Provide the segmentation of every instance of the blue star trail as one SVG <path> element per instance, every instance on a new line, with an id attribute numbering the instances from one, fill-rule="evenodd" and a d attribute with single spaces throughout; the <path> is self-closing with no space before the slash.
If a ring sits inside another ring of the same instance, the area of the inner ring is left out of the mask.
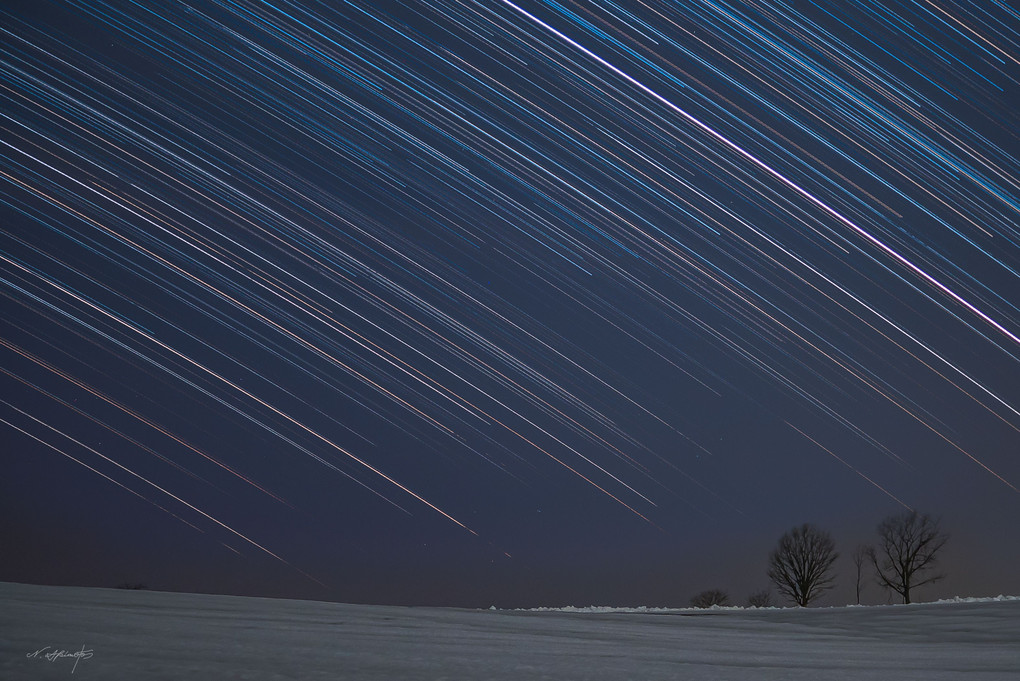
<path id="1" fill-rule="evenodd" d="M 715 556 L 747 543 L 747 584 L 757 585 L 757 552 L 791 525 L 810 519 L 861 541 L 883 514 L 901 508 L 932 510 L 979 549 L 950 558 L 962 573 L 972 563 L 1007 565 L 1019 558 L 1020 464 L 1020 15 L 1005 3 L 867 2 L 416 2 L 216 1 L 170 3 L 66 0 L 0 7 L 0 408 L 8 539 L 18 556 L 0 577 L 101 582 L 112 571 L 149 572 L 160 587 L 379 602 L 526 603 L 578 597 L 670 600 L 675 581 L 707 579 Z M 71 536 L 84 526 L 102 549 L 56 568 L 38 533 Z M 1015 576 L 986 567 L 958 588 L 1020 589 Z"/>

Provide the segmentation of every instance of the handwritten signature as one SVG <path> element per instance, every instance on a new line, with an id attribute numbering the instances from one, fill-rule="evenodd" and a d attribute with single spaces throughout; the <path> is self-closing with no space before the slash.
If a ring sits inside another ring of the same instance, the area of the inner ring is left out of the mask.
<path id="1" fill-rule="evenodd" d="M 69 651 L 61 649 L 54 649 L 50 645 L 25 655 L 30 659 L 44 659 L 49 662 L 54 662 L 59 659 L 69 658 L 74 659 L 74 664 L 71 671 L 73 675 L 80 660 L 92 659 L 94 653 L 93 649 L 89 649 L 83 644 L 79 651 Z"/>

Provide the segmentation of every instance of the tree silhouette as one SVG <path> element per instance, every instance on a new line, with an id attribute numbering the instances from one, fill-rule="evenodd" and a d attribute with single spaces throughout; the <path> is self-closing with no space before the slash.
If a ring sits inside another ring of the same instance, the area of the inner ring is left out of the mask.
<path id="1" fill-rule="evenodd" d="M 768 575 L 780 593 L 788 597 L 801 607 L 806 606 L 832 587 L 831 569 L 838 555 L 829 533 L 809 524 L 804 524 L 791 530 L 781 537 L 775 550 L 770 554 Z"/>
<path id="2" fill-rule="evenodd" d="M 728 595 L 726 592 L 718 589 L 710 589 L 700 593 L 690 599 L 690 607 L 697 608 L 708 608 L 714 605 L 724 606 L 729 604 Z"/>
<path id="3" fill-rule="evenodd" d="M 866 545 L 860 544 L 855 549 L 852 555 L 852 559 L 855 566 L 856 574 L 855 589 L 856 587 L 856 603 L 860 606 L 862 585 L 861 583 L 862 573 L 862 567 L 864 563 L 868 558 L 872 549 Z"/>
<path id="4" fill-rule="evenodd" d="M 773 605 L 772 594 L 770 590 L 766 589 L 762 589 L 751 594 L 748 598 L 748 606 L 759 608 L 770 607 Z"/>
<path id="5" fill-rule="evenodd" d="M 940 520 L 925 513 L 910 511 L 889 516 L 878 525 L 879 545 L 870 550 L 868 556 L 875 570 L 879 583 L 901 595 L 905 604 L 911 603 L 911 590 L 943 578 L 944 574 L 927 574 L 936 567 L 938 551 L 948 542 L 949 535 L 940 531 Z"/>

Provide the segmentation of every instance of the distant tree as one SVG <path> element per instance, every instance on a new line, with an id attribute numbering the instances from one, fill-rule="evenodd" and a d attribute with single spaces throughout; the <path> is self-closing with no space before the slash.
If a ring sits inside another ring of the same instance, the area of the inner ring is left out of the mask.
<path id="1" fill-rule="evenodd" d="M 803 608 L 833 586 L 831 572 L 833 564 L 838 556 L 834 543 L 829 533 L 810 524 L 804 524 L 791 530 L 781 537 L 777 546 L 770 554 L 768 576 L 781 594 L 786 596 Z"/>
<path id="2" fill-rule="evenodd" d="M 690 599 L 690 607 L 697 608 L 708 608 L 715 605 L 724 606 L 729 605 L 729 598 L 727 592 L 717 589 L 710 589 L 700 593 Z"/>
<path id="3" fill-rule="evenodd" d="M 120 589 L 129 590 L 148 590 L 148 586 L 143 583 L 131 583 L 125 582 L 125 583 L 118 584 L 116 588 Z"/>
<path id="4" fill-rule="evenodd" d="M 855 549 L 852 555 L 852 559 L 855 566 L 856 574 L 855 586 L 856 592 L 856 602 L 859 606 L 861 602 L 862 578 L 862 566 L 868 558 L 872 549 L 868 545 L 859 544 Z"/>
<path id="5" fill-rule="evenodd" d="M 910 511 L 886 517 L 878 526 L 879 543 L 869 551 L 868 557 L 875 570 L 878 583 L 899 594 L 905 604 L 911 603 L 911 591 L 916 588 L 942 579 L 945 575 L 940 573 L 929 574 L 937 565 L 937 555 L 950 537 L 940 529 L 940 520 L 925 513 Z"/>
<path id="6" fill-rule="evenodd" d="M 748 598 L 748 605 L 751 607 L 761 608 L 770 607 L 774 605 L 771 591 L 768 589 L 762 589 L 751 594 Z"/>

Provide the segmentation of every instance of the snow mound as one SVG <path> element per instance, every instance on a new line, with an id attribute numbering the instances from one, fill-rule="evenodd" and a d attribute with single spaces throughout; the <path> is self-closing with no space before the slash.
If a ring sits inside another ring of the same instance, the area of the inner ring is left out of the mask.
<path id="1" fill-rule="evenodd" d="M 947 599 L 943 599 L 934 602 L 934 604 L 953 603 L 974 603 L 997 602 L 1020 601 L 1020 596 L 1013 596 L 999 595 L 994 597 L 962 597 L 958 596 Z"/>
<path id="2" fill-rule="evenodd" d="M 772 606 L 763 607 L 747 606 L 725 606 L 715 605 L 705 608 L 677 608 L 642 606 L 634 607 L 608 606 L 598 606 L 592 605 L 582 607 L 574 606 L 540 607 L 513 610 L 517 612 L 558 612 L 562 613 L 619 614 L 691 613 L 719 611 L 747 611 L 802 610 L 793 606 L 788 607 Z M 987 603 L 1020 601 L 1020 596 L 999 595 L 992 597 L 954 597 L 931 602 L 918 602 L 909 604 L 909 607 L 967 603 Z M 890 607 L 886 605 L 862 605 L 850 604 L 845 606 L 831 606 L 820 608 L 812 608 L 812 610 L 824 610 L 845 608 L 862 609 Z M 494 605 L 490 610 L 498 610 Z"/>

